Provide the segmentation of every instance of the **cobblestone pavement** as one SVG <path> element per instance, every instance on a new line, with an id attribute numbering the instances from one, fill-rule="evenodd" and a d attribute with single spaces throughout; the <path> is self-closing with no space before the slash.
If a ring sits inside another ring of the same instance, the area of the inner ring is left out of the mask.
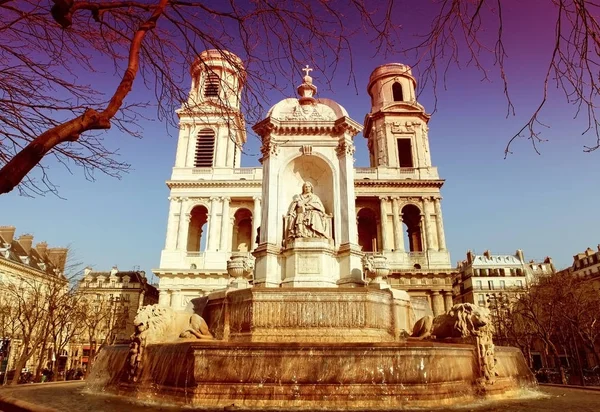
<path id="1" fill-rule="evenodd" d="M 30 385 L 0 389 L 0 396 L 6 396 L 53 408 L 59 411 L 78 412 L 142 412 L 187 410 L 210 411 L 223 411 L 223 409 L 201 409 L 183 408 L 155 405 L 143 405 L 127 399 L 103 394 L 90 394 L 84 392 L 85 382 L 75 383 Z M 486 402 L 467 404 L 452 408 L 436 409 L 437 412 L 520 412 L 524 411 L 549 412 L 600 412 L 600 391 L 555 387 L 540 387 L 539 394 L 525 394 L 523 398 L 496 402 Z M 242 408 L 232 407 L 224 410 L 244 411 Z M 276 409 L 267 409 L 274 412 Z M 419 409 L 425 411 L 430 409 Z"/>

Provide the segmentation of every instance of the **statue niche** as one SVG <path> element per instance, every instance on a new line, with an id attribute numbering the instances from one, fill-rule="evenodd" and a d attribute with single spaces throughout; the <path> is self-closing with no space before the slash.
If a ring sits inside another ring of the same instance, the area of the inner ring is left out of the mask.
<path id="1" fill-rule="evenodd" d="M 318 238 L 325 239 L 331 239 L 331 215 L 326 214 L 324 205 L 321 200 L 313 191 L 313 185 L 309 182 L 304 182 L 301 194 L 295 195 L 291 203 L 285 218 L 285 237 L 286 241 L 290 241 L 294 239 Z"/>

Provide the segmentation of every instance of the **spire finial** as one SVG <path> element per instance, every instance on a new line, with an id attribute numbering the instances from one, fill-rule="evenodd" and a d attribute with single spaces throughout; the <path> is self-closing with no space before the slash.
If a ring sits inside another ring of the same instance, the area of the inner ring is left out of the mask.
<path id="1" fill-rule="evenodd" d="M 305 65 L 307 66 L 301 70 L 304 71 L 306 76 L 309 76 L 309 73 L 315 69 L 310 68 L 309 65 Z"/>

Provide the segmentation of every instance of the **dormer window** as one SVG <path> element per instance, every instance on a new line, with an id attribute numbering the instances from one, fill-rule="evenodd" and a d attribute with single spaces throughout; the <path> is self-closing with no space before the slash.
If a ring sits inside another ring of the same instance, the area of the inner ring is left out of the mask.
<path id="1" fill-rule="evenodd" d="M 219 80 L 220 80 L 218 75 L 214 73 L 209 73 L 206 77 L 206 81 L 204 89 L 204 97 L 219 97 Z"/>
<path id="2" fill-rule="evenodd" d="M 392 86 L 393 100 L 396 101 L 404 101 L 403 94 L 403 92 L 401 84 L 397 82 L 395 82 Z"/>

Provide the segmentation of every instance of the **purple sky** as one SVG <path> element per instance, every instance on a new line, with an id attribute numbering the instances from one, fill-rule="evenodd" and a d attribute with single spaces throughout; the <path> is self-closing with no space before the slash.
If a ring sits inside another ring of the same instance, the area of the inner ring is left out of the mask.
<path id="1" fill-rule="evenodd" d="M 551 89 L 551 99 L 541 118 L 550 126 L 542 135 L 550 141 L 540 146 L 541 156 L 536 154 L 526 140 L 516 141 L 512 148 L 514 153 L 504 160 L 504 148 L 509 138 L 520 129 L 538 103 L 542 92 L 542 77 L 550 58 L 553 9 L 548 1 L 530 0 L 521 6 L 518 1 L 504 2 L 507 69 L 516 116 L 506 117 L 506 104 L 497 70 L 490 65 L 490 82 L 480 80 L 483 76 L 473 68 L 451 69 L 447 77 L 447 90 L 439 89 L 437 111 L 431 118 L 429 135 L 433 163 L 446 183 L 442 189 L 445 232 L 453 263 L 462 259 L 469 248 L 480 254 L 486 249 L 498 254 L 513 254 L 518 247 L 524 250 L 526 259 L 541 259 L 550 255 L 559 269 L 570 265 L 573 255 L 599 243 L 600 220 L 596 215 L 598 200 L 597 179 L 600 169 L 597 153 L 585 154 L 582 147 L 595 141 L 592 135 L 580 136 L 585 127 L 584 119 L 574 119 L 575 110 L 558 91 Z M 147 273 L 158 266 L 161 250 L 164 246 L 169 194 L 164 182 L 169 178 L 174 161 L 176 140 L 159 120 L 143 122 L 144 138 L 139 140 L 121 134 L 115 129 L 105 134 L 111 148 L 120 147 L 122 159 L 132 164 L 133 170 L 120 181 L 99 175 L 96 182 L 87 182 L 77 168 L 72 175 L 58 165 L 48 163 L 63 200 L 53 196 L 33 198 L 21 197 L 15 192 L 2 196 L 0 202 L 1 224 L 17 226 L 17 234 L 30 233 L 35 236 L 34 242 L 45 240 L 52 246 L 72 246 L 77 260 L 104 271 L 116 264 L 123 270 L 138 266 Z M 358 94 L 347 84 L 347 73 L 341 69 L 330 90 L 324 86 L 320 72 L 311 72 L 321 97 L 332 98 L 345 107 L 353 119 L 361 123 L 370 108 L 366 87 L 369 75 L 378 65 L 390 62 L 412 63 L 409 58 L 400 56 L 374 57 L 365 40 L 356 40 L 354 52 Z M 421 9 L 397 11 L 403 38 L 410 40 L 416 31 L 426 31 L 430 4 Z M 243 166 L 257 166 L 258 141 L 255 136 L 249 135 Z M 356 137 L 356 166 L 368 166 L 366 142 L 362 134 Z M 429 112 L 433 109 L 432 89 L 426 87 L 419 100 Z M 136 95 L 150 101 L 153 94 L 137 81 Z M 117 81 L 110 70 L 106 72 L 106 83 Z M 292 96 L 297 85 L 290 81 L 287 95 Z M 281 94 L 273 94 L 269 106 L 281 99 Z M 419 81 L 418 65 L 412 71 Z"/>

